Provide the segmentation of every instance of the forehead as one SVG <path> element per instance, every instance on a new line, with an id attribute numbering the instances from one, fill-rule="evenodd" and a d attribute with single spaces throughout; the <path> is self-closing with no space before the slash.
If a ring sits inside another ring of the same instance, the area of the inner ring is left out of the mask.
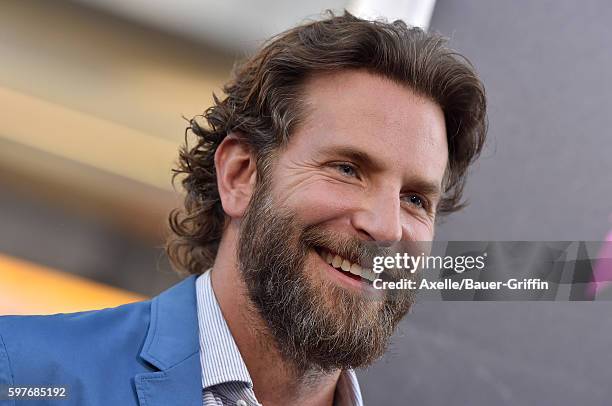
<path id="1" fill-rule="evenodd" d="M 315 76 L 307 81 L 304 87 L 304 97 L 305 111 L 303 123 L 295 134 L 295 146 L 299 148 L 321 149 L 331 145 L 354 147 L 370 155 L 407 174 L 417 173 L 430 179 L 440 181 L 444 175 L 448 157 L 445 122 L 442 110 L 436 103 L 417 94 L 409 88 L 378 75 L 363 71 L 351 70 Z"/>

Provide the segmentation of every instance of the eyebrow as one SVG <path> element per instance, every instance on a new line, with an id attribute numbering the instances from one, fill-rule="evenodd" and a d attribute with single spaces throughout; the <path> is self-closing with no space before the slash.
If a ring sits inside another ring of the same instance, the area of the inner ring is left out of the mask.
<path id="1" fill-rule="evenodd" d="M 375 171 L 380 171 L 384 168 L 384 164 L 376 159 L 365 152 L 358 149 L 352 147 L 342 146 L 333 146 L 325 149 L 325 155 L 334 156 L 341 156 L 348 159 L 353 161 L 363 166 Z"/>
<path id="2" fill-rule="evenodd" d="M 352 147 L 342 146 L 332 146 L 327 148 L 324 153 L 327 156 L 341 156 L 353 161 L 363 167 L 369 168 L 371 170 L 380 172 L 385 167 L 384 163 L 376 159 L 364 151 Z M 413 179 L 410 183 L 412 189 L 433 197 L 441 197 L 441 186 L 436 182 L 423 179 Z"/>

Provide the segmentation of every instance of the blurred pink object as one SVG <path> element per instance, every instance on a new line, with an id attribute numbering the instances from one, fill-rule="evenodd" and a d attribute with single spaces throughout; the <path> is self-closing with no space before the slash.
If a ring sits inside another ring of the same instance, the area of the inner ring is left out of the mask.
<path id="1" fill-rule="evenodd" d="M 596 260 L 593 270 L 593 281 L 588 286 L 587 291 L 591 298 L 595 298 L 598 293 L 612 286 L 612 229 L 606 236 Z"/>

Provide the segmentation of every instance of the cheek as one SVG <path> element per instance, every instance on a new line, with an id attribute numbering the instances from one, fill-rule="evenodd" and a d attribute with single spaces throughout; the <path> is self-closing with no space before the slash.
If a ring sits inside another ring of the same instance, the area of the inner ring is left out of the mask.
<path id="1" fill-rule="evenodd" d="M 358 207 L 360 195 L 351 190 L 350 186 L 324 181 L 312 183 L 296 190 L 285 200 L 286 204 L 296 211 L 300 218 L 308 224 L 318 223 L 323 222 L 346 215 Z"/>
<path id="2" fill-rule="evenodd" d="M 405 215 L 403 220 L 404 228 L 404 234 L 403 239 L 409 241 L 432 241 L 434 237 L 434 225 L 429 222 L 425 222 L 418 219 L 409 215 Z"/>

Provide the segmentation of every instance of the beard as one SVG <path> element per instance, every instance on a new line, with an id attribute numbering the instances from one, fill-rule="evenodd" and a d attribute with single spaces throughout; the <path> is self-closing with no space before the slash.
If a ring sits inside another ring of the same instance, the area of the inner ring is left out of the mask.
<path id="1" fill-rule="evenodd" d="M 372 257 L 375 250 L 372 245 L 353 237 L 327 230 L 320 226 L 305 226 L 300 223 L 298 214 L 274 203 L 269 182 L 265 180 L 257 186 L 241 225 L 237 252 L 240 272 L 245 284 L 248 296 L 259 316 L 264 320 L 266 327 L 264 334 L 270 336 L 281 356 L 300 375 L 304 376 L 312 372 L 330 372 L 334 370 L 360 367 L 369 365 L 384 354 L 388 342 L 398 323 L 409 310 L 415 300 L 412 291 L 377 292 L 385 294 L 375 298 L 365 293 L 354 292 L 342 287 L 320 275 L 321 265 L 315 250 L 322 248 L 348 258 Z"/>

